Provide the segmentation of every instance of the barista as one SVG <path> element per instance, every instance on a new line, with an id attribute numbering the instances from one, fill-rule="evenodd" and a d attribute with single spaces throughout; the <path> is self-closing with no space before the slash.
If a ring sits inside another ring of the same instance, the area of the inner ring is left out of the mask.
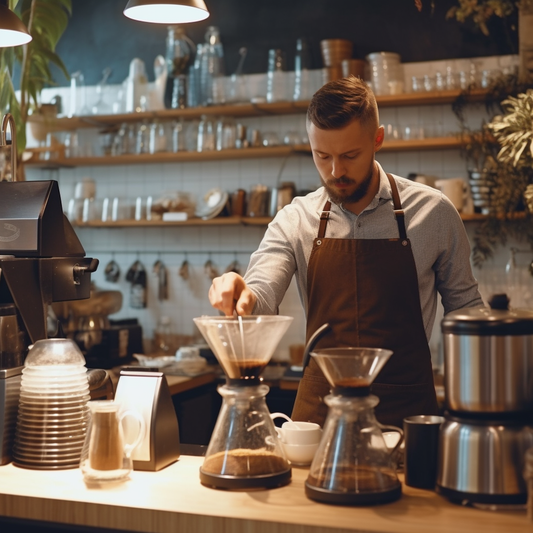
<path id="1" fill-rule="evenodd" d="M 450 201 L 438 190 L 385 172 L 375 158 L 384 141 L 384 128 L 380 126 L 377 105 L 371 90 L 358 78 L 350 77 L 325 84 L 313 97 L 307 113 L 307 130 L 314 160 L 323 186 L 304 197 L 299 197 L 279 212 L 270 224 L 258 249 L 252 256 L 245 278 L 231 272 L 214 279 L 209 294 L 211 305 L 228 315 L 275 314 L 294 274 L 307 319 L 307 340 L 323 323 L 329 323 L 333 331 L 320 341 L 319 347 L 362 346 L 392 349 L 393 353 L 370 390 L 381 399 L 375 412 L 380 423 L 401 426 L 405 416 L 438 413 L 428 342 L 435 318 L 438 291 L 446 313 L 461 308 L 483 305 L 470 265 L 470 247 L 461 218 Z M 293 413 L 293 419 L 323 423 L 328 410 L 322 400 L 329 391 L 329 384 L 312 358 L 299 386 Z"/>

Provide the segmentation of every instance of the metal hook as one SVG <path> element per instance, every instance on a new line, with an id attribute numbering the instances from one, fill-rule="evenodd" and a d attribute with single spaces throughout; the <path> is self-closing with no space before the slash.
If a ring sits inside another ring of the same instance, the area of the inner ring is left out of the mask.
<path id="1" fill-rule="evenodd" d="M 16 131 L 16 127 L 15 122 L 13 117 L 9 112 L 3 116 L 0 133 L 0 145 L 4 146 L 8 146 L 7 137 L 7 127 L 9 124 L 11 136 L 10 144 L 11 146 L 11 165 L 12 181 L 17 181 L 17 150 Z"/>

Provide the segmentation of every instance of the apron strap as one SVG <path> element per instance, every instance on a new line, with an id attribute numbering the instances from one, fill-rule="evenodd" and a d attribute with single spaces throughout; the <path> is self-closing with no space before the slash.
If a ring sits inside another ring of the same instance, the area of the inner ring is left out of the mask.
<path id="1" fill-rule="evenodd" d="M 394 206 L 394 212 L 398 227 L 400 240 L 407 243 L 407 237 L 405 225 L 404 212 L 402 208 L 401 202 L 396 182 L 390 173 L 386 173 L 391 186 Z M 331 202 L 328 200 L 325 204 L 322 212 L 320 216 L 320 223 L 317 238 L 321 239 L 325 237 L 326 228 L 330 213 L 331 207 Z"/>
<path id="2" fill-rule="evenodd" d="M 398 227 L 400 238 L 401 241 L 406 242 L 407 240 L 404 215 L 396 182 L 390 173 L 386 173 L 388 178 L 391 186 L 393 199 L 394 211 Z"/>
<path id="3" fill-rule="evenodd" d="M 323 210 L 320 216 L 320 222 L 319 229 L 317 237 L 321 239 L 325 237 L 326 228 L 330 213 L 331 206 L 331 202 L 328 200 L 325 204 L 323 208 Z"/>

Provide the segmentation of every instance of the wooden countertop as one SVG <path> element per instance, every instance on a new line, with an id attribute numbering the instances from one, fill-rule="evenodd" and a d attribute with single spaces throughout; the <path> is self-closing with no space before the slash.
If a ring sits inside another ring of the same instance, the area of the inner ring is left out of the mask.
<path id="1" fill-rule="evenodd" d="M 404 487 L 403 498 L 391 504 L 369 507 L 342 507 L 316 503 L 308 499 L 303 492 L 308 470 L 303 468 L 293 468 L 293 478 L 290 485 L 277 489 L 243 492 L 221 491 L 207 488 L 200 484 L 198 471 L 203 459 L 199 457 L 183 456 L 180 460 L 159 472 L 133 472 L 130 480 L 123 484 L 102 488 L 86 487 L 78 469 L 61 471 L 42 471 L 21 469 L 10 464 L 0 467 L 0 516 L 61 523 L 65 524 L 157 533 L 211 533 L 345 533 L 349 532 L 404 533 L 531 533 L 533 529 L 524 512 L 493 512 L 463 507 L 452 504 L 432 491 L 425 491 Z"/>

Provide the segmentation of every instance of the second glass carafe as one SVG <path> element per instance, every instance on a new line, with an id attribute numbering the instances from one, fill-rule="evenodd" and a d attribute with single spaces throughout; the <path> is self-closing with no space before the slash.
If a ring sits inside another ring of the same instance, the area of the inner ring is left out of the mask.
<path id="1" fill-rule="evenodd" d="M 401 495 L 401 485 L 396 474 L 396 466 L 393 459 L 396 448 L 392 451 L 388 449 L 383 438 L 382 429 L 401 433 L 401 429 L 391 426 L 383 426 L 378 423 L 374 414 L 374 407 L 380 402 L 376 396 L 370 395 L 361 397 L 332 394 L 324 399 L 329 408 L 320 445 L 315 455 L 306 484 L 306 493 L 309 498 L 328 503 L 355 504 L 365 504 L 384 503 L 398 499 Z"/>

